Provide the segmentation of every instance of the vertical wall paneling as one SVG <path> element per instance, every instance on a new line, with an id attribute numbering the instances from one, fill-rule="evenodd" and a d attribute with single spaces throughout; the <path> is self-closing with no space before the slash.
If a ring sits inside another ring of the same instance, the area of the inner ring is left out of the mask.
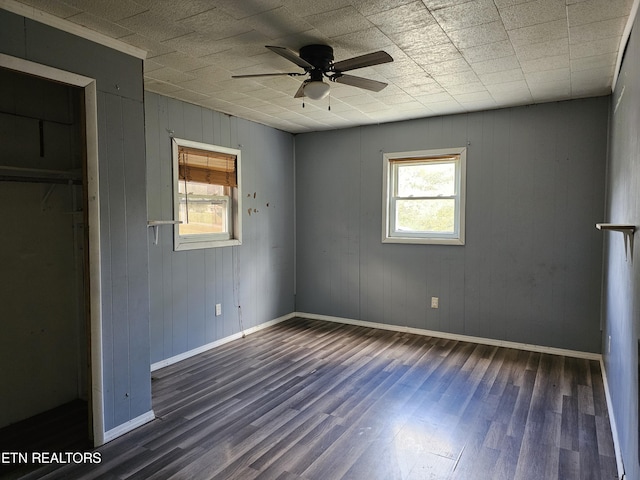
<path id="1" fill-rule="evenodd" d="M 118 252 L 127 252 L 127 229 L 125 209 L 126 201 L 126 192 L 124 182 L 124 147 L 122 125 L 123 112 L 120 99 L 106 93 L 105 98 L 106 122 L 106 129 L 101 136 L 105 138 L 106 146 L 107 175 L 109 188 L 109 207 L 110 257 L 110 280 L 112 285 L 111 294 L 112 335 L 113 341 L 111 348 L 106 350 L 107 355 L 112 354 L 111 358 L 105 358 L 106 362 L 112 364 L 114 372 L 129 372 L 129 350 L 130 336 L 127 311 L 128 312 L 129 295 L 127 282 L 128 260 L 127 255 L 118 255 Z M 130 388 L 130 375 L 113 375 L 114 419 L 115 426 L 123 423 L 130 418 L 128 397 Z"/>
<path id="2" fill-rule="evenodd" d="M 151 315 L 151 363 L 156 363 L 240 332 L 240 313 L 244 330 L 294 312 L 293 260 L 293 135 L 155 94 L 147 92 L 145 100 L 148 153 L 154 152 L 158 160 L 149 161 L 147 174 L 149 203 L 158 202 L 153 208 L 161 212 L 164 220 L 172 218 L 172 201 L 170 132 L 177 137 L 241 149 L 242 161 L 242 200 L 243 244 L 238 246 L 174 252 L 169 229 L 165 229 L 158 245 L 153 245 L 151 235 L 147 239 L 150 248 L 149 265 Z M 220 302 L 223 315 L 215 316 L 215 306 Z"/>
<path id="3" fill-rule="evenodd" d="M 593 352 L 600 351 L 599 306 L 599 277 L 603 268 L 598 252 L 603 242 L 593 225 L 603 213 L 607 128 L 607 97 L 423 119 L 334 131 L 303 134 L 296 136 L 296 282 L 298 311 L 397 325 Z M 382 153 L 464 146 L 468 147 L 466 246 L 381 244 L 382 194 Z M 439 309 L 431 308 L 431 297 L 439 297 Z"/>
<path id="4" fill-rule="evenodd" d="M 158 117 L 152 117 L 145 115 L 145 126 L 156 122 L 167 127 L 157 131 L 146 128 L 147 145 L 150 143 L 149 136 L 158 142 L 152 147 L 157 149 L 158 160 L 155 166 L 159 173 L 159 178 L 162 188 L 150 189 L 149 186 L 153 180 L 148 178 L 147 189 L 148 195 L 155 195 L 162 213 L 161 220 L 173 220 L 173 199 L 171 187 L 173 180 L 171 169 L 163 168 L 163 165 L 171 165 L 171 160 L 170 136 L 167 130 L 172 131 L 168 120 L 170 116 L 168 101 L 164 100 L 157 102 Z M 164 348 L 172 350 L 174 342 L 173 329 L 174 318 L 173 289 L 173 263 L 170 249 L 165 248 L 173 245 L 173 233 L 171 229 L 166 227 L 160 231 L 163 235 L 162 245 L 166 246 L 159 249 L 149 249 L 157 256 L 159 251 L 162 259 L 161 263 L 150 262 L 150 274 L 152 270 L 152 266 L 156 267 L 161 265 L 161 287 L 155 291 L 163 290 L 160 302 L 150 301 L 150 305 L 154 307 L 161 303 L 161 317 L 151 317 L 150 323 L 152 329 L 160 325 Z M 157 282 L 149 282 L 153 289 Z M 150 104 L 145 101 L 145 108 Z M 152 300 L 159 297 L 151 296 Z M 157 345 L 153 341 L 150 345 Z"/>
<path id="5" fill-rule="evenodd" d="M 124 150 L 123 155 L 125 170 L 124 174 L 126 225 L 126 245 L 127 267 L 126 277 L 128 292 L 128 312 L 129 343 L 128 348 L 130 385 L 127 394 L 129 400 L 130 418 L 137 418 L 149 410 L 150 395 L 132 395 L 134 385 L 150 386 L 149 347 L 149 282 L 147 234 L 147 204 L 145 195 L 146 183 L 145 143 L 140 140 L 144 138 L 144 110 L 140 101 L 127 98 L 122 98 L 122 115 L 131 122 L 123 131 L 123 140 Z"/>
<path id="6" fill-rule="evenodd" d="M 484 256 L 488 260 L 482 264 L 482 277 L 488 281 L 481 286 L 480 299 L 482 307 L 481 313 L 475 321 L 483 325 L 491 338 L 504 338 L 506 334 L 505 329 L 505 318 L 508 283 L 507 278 L 510 265 L 505 256 L 509 246 L 508 237 L 510 226 L 506 220 L 509 209 L 508 199 L 509 181 L 508 175 L 510 159 L 508 150 L 504 146 L 504 139 L 510 136 L 511 112 L 507 110 L 485 114 L 483 125 L 491 126 L 490 135 L 483 139 L 485 156 L 474 161 L 483 165 L 477 174 L 482 175 L 483 181 L 478 183 L 490 185 L 488 202 L 484 208 L 477 208 L 481 222 L 475 222 L 477 237 L 486 239 L 481 243 L 475 242 L 478 249 L 477 254 Z M 475 183 L 468 178 L 468 185 Z M 484 164 L 491 165 L 485 169 Z M 475 218 L 467 216 L 467 220 Z"/>
<path id="7" fill-rule="evenodd" d="M 603 320 L 604 324 L 603 347 L 604 360 L 616 427 L 626 475 L 628 479 L 640 478 L 640 442 L 638 430 L 639 415 L 638 376 L 638 339 L 640 334 L 640 267 L 638 252 L 637 231 L 634 238 L 634 254 L 633 259 L 627 257 L 622 234 L 618 232 L 598 232 L 605 238 L 605 248 L 603 298 Z M 604 218 L 605 222 L 640 225 L 640 145 L 638 141 L 638 128 L 640 120 L 640 33 L 635 27 L 631 33 L 619 77 L 611 101 L 610 122 L 611 126 L 609 160 L 607 172 L 607 210 Z"/>
<path id="8" fill-rule="evenodd" d="M 488 332 L 489 325 L 482 321 L 484 304 L 481 300 L 481 291 L 488 280 L 486 265 L 486 259 L 476 239 L 480 233 L 477 229 L 473 230 L 466 228 L 466 238 L 465 255 L 468 272 L 464 279 L 465 292 L 462 307 L 466 311 L 478 311 L 478 316 L 476 321 L 465 320 L 464 328 L 471 335 L 480 336 L 480 332 Z M 473 162 L 467 162 L 467 177 L 473 178 L 481 174 L 482 170 L 492 169 L 493 156 L 486 151 L 490 143 L 486 138 L 493 134 L 494 123 L 487 120 L 486 115 L 470 117 L 468 127 L 469 137 L 482 140 L 468 145 L 467 153 L 475 158 Z M 486 183 L 474 182 L 468 182 L 466 193 L 468 197 L 478 199 L 473 202 L 466 202 L 466 216 L 470 218 L 481 216 L 484 220 L 481 226 L 490 228 L 492 220 L 486 209 L 480 209 L 478 205 L 486 205 L 490 203 L 492 188 L 492 181 Z M 482 158 L 482 163 L 477 159 Z"/>
<path id="9" fill-rule="evenodd" d="M 155 130 L 146 132 L 147 140 L 146 153 L 147 179 L 148 183 L 163 184 L 162 177 L 159 142 L 160 132 Z M 158 320 L 150 323 L 150 344 L 164 344 L 164 338 L 162 326 L 164 320 L 164 309 L 161 301 L 150 305 L 150 317 Z M 167 220 L 172 217 L 165 217 L 162 207 L 161 193 L 163 189 L 158 189 L 152 192 L 148 191 L 148 220 Z M 160 265 L 164 269 L 162 250 L 149 248 L 149 264 Z M 164 298 L 162 282 L 150 282 L 150 298 Z M 161 107 L 157 102 L 146 108 L 145 115 L 146 120 L 152 118 L 156 119 L 160 116 Z M 166 227 L 160 227 L 158 234 L 158 243 L 164 243 L 170 230 Z M 150 240 L 154 234 L 153 229 L 148 228 L 147 235 Z"/>
<path id="10" fill-rule="evenodd" d="M 98 157 L 99 161 L 101 303 L 103 362 L 103 384 L 101 390 L 105 409 L 104 428 L 107 432 L 151 411 L 151 394 L 149 368 L 149 301 L 146 181 L 143 104 L 143 84 L 141 60 L 0 9 L 0 35 L 11 33 L 11 41 L 0 41 L 0 52 L 26 60 L 95 79 L 97 84 Z"/>

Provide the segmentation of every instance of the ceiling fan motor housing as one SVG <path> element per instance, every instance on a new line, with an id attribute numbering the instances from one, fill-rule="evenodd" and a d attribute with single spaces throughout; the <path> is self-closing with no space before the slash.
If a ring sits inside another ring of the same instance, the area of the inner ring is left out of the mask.
<path id="1" fill-rule="evenodd" d="M 329 70 L 333 63 L 334 58 L 333 54 L 333 50 L 330 46 L 324 45 L 314 45 L 306 45 L 300 49 L 299 56 L 304 60 L 314 66 L 314 68 L 323 72 Z"/>

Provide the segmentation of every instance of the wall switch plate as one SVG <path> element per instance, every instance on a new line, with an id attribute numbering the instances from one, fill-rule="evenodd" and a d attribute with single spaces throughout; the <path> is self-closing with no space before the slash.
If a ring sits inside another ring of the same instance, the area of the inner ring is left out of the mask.
<path id="1" fill-rule="evenodd" d="M 216 316 L 220 316 L 222 313 L 221 303 L 220 305 L 219 303 L 215 305 L 215 314 Z"/>
<path id="2" fill-rule="evenodd" d="M 439 298 L 437 297 L 431 297 L 431 308 L 435 309 L 439 308 Z"/>

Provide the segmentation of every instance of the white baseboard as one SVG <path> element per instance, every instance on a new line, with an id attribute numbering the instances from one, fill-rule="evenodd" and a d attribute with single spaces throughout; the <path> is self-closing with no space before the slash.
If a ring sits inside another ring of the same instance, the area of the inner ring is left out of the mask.
<path id="1" fill-rule="evenodd" d="M 152 364 L 151 367 L 151 372 L 176 363 L 199 354 L 237 339 L 242 338 L 243 332 L 239 332 L 230 336 L 223 338 L 188 351 L 171 357 Z M 296 313 L 291 313 L 269 321 L 243 331 L 245 335 L 251 334 L 294 317 Z"/>
<path id="2" fill-rule="evenodd" d="M 613 409 L 612 402 L 608 385 L 608 380 L 605 365 L 602 358 L 600 361 L 606 400 L 610 422 L 610 426 L 612 434 L 617 465 L 618 476 L 619 480 L 623 480 L 625 477 L 624 467 L 617 428 L 617 425 Z"/>
<path id="3" fill-rule="evenodd" d="M 391 325 L 360 320 L 301 312 L 293 312 L 275 319 L 268 321 L 244 331 L 245 335 L 250 334 L 295 317 L 299 317 L 367 327 L 422 335 L 480 344 L 503 347 L 536 352 L 553 354 L 585 359 L 600 361 L 602 358 L 600 354 L 515 342 L 430 330 L 411 327 Z M 242 337 L 242 331 L 215 341 L 152 364 L 150 368 L 152 372 L 161 368 L 171 365 Z"/>
<path id="4" fill-rule="evenodd" d="M 301 312 L 294 312 L 251 328 L 243 333 L 250 334 L 295 317 L 299 317 L 394 331 L 487 345 L 572 357 L 600 361 L 606 399 L 610 420 L 619 475 L 620 480 L 624 480 L 624 471 L 615 420 L 612 407 L 602 355 L 594 353 L 494 339 L 402 326 L 398 326 L 360 320 Z M 242 332 L 235 334 L 197 348 L 155 363 L 151 365 L 151 372 L 199 354 L 242 337 Z M 125 433 L 153 419 L 153 411 L 137 418 L 110 431 L 105 434 L 105 442 Z"/>
<path id="5" fill-rule="evenodd" d="M 415 328 L 414 327 L 398 326 L 332 316 L 320 315 L 301 312 L 296 312 L 295 316 L 313 319 L 380 329 L 402 332 L 466 342 L 531 351 L 572 357 L 598 361 L 602 358 L 600 354 L 529 344 L 459 334 Z"/>
<path id="6" fill-rule="evenodd" d="M 144 414 L 141 415 L 104 433 L 103 443 L 107 443 L 155 419 L 155 415 L 152 409 Z"/>

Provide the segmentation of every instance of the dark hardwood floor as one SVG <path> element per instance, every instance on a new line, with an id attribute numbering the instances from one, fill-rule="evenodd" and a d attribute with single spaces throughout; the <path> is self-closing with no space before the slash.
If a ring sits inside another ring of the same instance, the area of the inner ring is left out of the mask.
<path id="1" fill-rule="evenodd" d="M 156 420 L 100 448 L 101 465 L 70 465 L 54 469 L 50 465 L 23 478 L 76 479 L 239 479 L 243 480 L 434 479 L 486 480 L 513 479 L 608 479 L 618 478 L 599 362 L 303 319 L 293 319 L 153 373 L 153 395 Z"/>

